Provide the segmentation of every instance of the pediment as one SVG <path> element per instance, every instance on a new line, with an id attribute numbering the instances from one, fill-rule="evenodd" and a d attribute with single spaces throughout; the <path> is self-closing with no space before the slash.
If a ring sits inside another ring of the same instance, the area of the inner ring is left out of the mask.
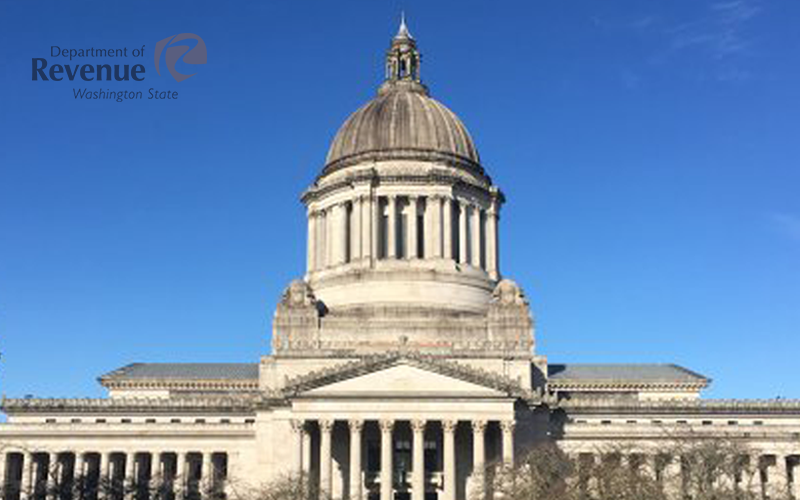
<path id="1" fill-rule="evenodd" d="M 399 364 L 368 372 L 355 374 L 342 380 L 338 380 L 301 392 L 305 396 L 350 397 L 354 396 L 367 397 L 415 397 L 419 398 L 434 397 L 508 397 L 507 393 L 492 387 L 430 370 L 423 367 L 406 364 Z"/>

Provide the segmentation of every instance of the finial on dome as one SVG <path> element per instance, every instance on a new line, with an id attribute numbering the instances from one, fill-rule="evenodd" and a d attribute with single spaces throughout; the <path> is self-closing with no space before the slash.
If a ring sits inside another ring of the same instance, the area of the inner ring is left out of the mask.
<path id="1" fill-rule="evenodd" d="M 395 39 L 405 38 L 408 39 L 413 39 L 410 33 L 406 24 L 404 11 L 401 11 L 401 21 L 397 35 L 396 34 Z"/>

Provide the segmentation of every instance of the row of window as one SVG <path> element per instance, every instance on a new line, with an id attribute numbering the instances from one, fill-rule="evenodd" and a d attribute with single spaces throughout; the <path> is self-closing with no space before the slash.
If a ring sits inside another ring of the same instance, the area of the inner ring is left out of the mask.
<path id="1" fill-rule="evenodd" d="M 198 418 L 185 420 L 180 418 L 161 419 L 149 418 L 138 420 L 127 418 L 122 418 L 118 420 L 114 419 L 100 418 L 94 418 L 93 423 L 121 423 L 125 424 L 132 423 L 144 423 L 148 424 L 165 423 L 194 423 L 198 424 L 215 423 L 224 424 L 237 423 L 254 424 L 256 419 L 249 418 L 238 421 L 227 418 L 221 418 L 217 420 L 202 418 Z M 80 418 L 60 419 L 54 418 L 46 418 L 44 423 L 87 423 L 92 421 Z"/>

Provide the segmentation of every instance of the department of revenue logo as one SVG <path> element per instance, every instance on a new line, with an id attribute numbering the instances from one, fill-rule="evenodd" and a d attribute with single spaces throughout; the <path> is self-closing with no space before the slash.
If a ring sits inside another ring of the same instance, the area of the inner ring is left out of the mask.
<path id="1" fill-rule="evenodd" d="M 92 82 L 97 86 L 89 87 L 82 83 L 72 88 L 73 99 L 79 100 L 105 100 L 113 102 L 123 102 L 133 100 L 173 101 L 178 99 L 178 91 L 160 86 L 169 84 L 169 79 L 163 79 L 145 92 L 147 69 L 143 63 L 148 52 L 145 44 L 131 47 L 87 46 L 73 46 L 51 45 L 49 57 L 32 57 L 31 78 L 33 82 Z M 158 76 L 162 76 L 161 69 L 165 67 L 173 79 L 178 83 L 196 75 L 196 65 L 207 64 L 207 53 L 206 44 L 200 36 L 190 33 L 184 33 L 168 37 L 155 44 L 154 63 Z M 49 83 L 44 85 L 58 86 L 58 83 Z M 124 84 L 127 88 L 116 85 Z"/>
<path id="2" fill-rule="evenodd" d="M 206 46 L 202 38 L 197 35 L 189 33 L 184 33 L 163 39 L 156 44 L 154 57 L 155 67 L 158 74 L 161 75 L 160 68 L 163 53 L 166 66 L 169 72 L 176 81 L 180 82 L 195 75 L 197 73 L 187 74 L 179 72 L 176 68 L 176 63 L 181 63 L 195 65 L 206 64 L 207 60 L 207 53 Z"/>

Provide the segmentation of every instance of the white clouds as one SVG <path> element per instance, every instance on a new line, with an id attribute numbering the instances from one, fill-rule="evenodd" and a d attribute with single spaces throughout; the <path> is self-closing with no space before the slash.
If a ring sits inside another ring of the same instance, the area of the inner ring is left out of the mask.
<path id="1" fill-rule="evenodd" d="M 745 35 L 746 24 L 758 15 L 761 9 L 749 0 L 731 0 L 710 4 L 707 16 L 679 25 L 667 31 L 672 35 L 672 50 L 681 50 L 695 48 L 705 51 L 716 59 L 722 59 L 745 53 L 750 50 L 753 41 Z"/>

